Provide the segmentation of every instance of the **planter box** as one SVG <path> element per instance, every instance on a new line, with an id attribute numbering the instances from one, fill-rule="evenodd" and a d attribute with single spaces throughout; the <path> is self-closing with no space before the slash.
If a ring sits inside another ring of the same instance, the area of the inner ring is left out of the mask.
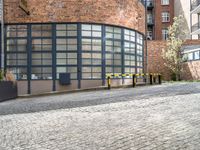
<path id="1" fill-rule="evenodd" d="M 0 102 L 11 99 L 13 99 L 17 98 L 17 84 L 13 84 L 13 82 L 9 81 L 0 81 Z"/>

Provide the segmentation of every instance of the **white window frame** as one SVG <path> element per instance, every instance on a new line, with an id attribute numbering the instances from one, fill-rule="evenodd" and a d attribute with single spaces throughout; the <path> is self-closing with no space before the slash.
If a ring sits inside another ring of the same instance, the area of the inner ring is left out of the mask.
<path id="1" fill-rule="evenodd" d="M 163 40 L 167 40 L 168 38 L 168 29 L 164 28 L 162 30 L 162 38 Z"/>
<path id="2" fill-rule="evenodd" d="M 169 0 L 161 0 L 161 5 L 169 5 Z"/>
<path id="3" fill-rule="evenodd" d="M 162 22 L 170 22 L 170 13 L 168 12 L 162 12 Z"/>

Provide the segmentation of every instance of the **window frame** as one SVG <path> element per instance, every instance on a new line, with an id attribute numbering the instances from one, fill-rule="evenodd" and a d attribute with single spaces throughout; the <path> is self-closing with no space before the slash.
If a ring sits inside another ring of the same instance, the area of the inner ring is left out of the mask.
<path id="1" fill-rule="evenodd" d="M 169 5 L 170 4 L 169 0 L 161 0 L 161 5 L 166 6 L 164 5 Z"/>

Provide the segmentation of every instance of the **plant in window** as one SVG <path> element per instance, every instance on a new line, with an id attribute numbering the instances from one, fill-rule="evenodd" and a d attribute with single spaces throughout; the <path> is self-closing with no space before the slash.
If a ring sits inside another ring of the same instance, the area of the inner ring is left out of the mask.
<path id="1" fill-rule="evenodd" d="M 186 33 L 184 29 L 184 18 L 181 14 L 180 16 L 174 18 L 174 22 L 172 26 L 170 26 L 168 30 L 169 30 L 169 36 L 167 41 L 167 45 L 166 49 L 163 49 L 162 52 L 162 56 L 165 61 L 164 65 L 170 69 L 176 76 L 176 80 L 179 81 L 180 79 L 180 75 L 183 69 L 182 64 L 183 60 L 182 58 L 183 56 L 181 48 L 183 43 L 184 43 L 186 37 Z"/>
<path id="2" fill-rule="evenodd" d="M 4 71 L 2 70 L 0 70 L 0 81 L 3 81 L 4 79 Z"/>
<path id="3" fill-rule="evenodd" d="M 6 73 L 5 77 L 6 81 L 10 81 L 14 83 L 15 85 L 16 81 L 16 80 L 12 72 L 10 71 L 6 71 Z"/>

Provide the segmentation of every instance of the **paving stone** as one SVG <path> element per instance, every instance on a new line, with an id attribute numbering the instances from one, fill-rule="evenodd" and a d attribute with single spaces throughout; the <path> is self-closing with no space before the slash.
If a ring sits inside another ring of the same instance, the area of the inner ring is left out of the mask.
<path id="1" fill-rule="evenodd" d="M 180 83 L 178 84 L 166 84 L 158 86 L 148 87 L 141 87 L 137 89 L 123 89 L 107 91 L 70 94 L 66 95 L 39 98 L 25 99 L 0 103 L 0 113 L 1 111 L 0 122 L 0 150 L 155 150 L 174 150 L 198 150 L 200 146 L 200 97 L 200 85 L 195 83 Z M 68 104 L 69 100 L 75 101 L 81 97 L 83 102 L 88 99 L 96 101 L 109 99 L 109 103 L 99 103 L 102 105 L 85 105 L 85 107 L 69 107 L 57 108 L 57 105 L 64 104 Z M 43 110 L 33 111 L 30 106 L 36 107 L 43 103 Z M 45 104 L 49 102 L 56 105 L 50 109 L 46 109 Z M 157 90 L 157 94 L 148 97 L 148 92 Z M 23 108 L 30 111 L 21 112 L 17 110 Z M 16 108 L 15 111 L 11 111 L 11 108 Z M 1 110 L 4 106 L 7 110 Z M 136 90 L 140 95 L 135 94 Z M 184 92 L 189 92 L 189 94 L 184 94 Z M 169 94 L 165 93 L 171 91 Z M 161 93 L 164 93 L 164 97 Z M 12 105 L 13 107 L 8 109 Z"/>

